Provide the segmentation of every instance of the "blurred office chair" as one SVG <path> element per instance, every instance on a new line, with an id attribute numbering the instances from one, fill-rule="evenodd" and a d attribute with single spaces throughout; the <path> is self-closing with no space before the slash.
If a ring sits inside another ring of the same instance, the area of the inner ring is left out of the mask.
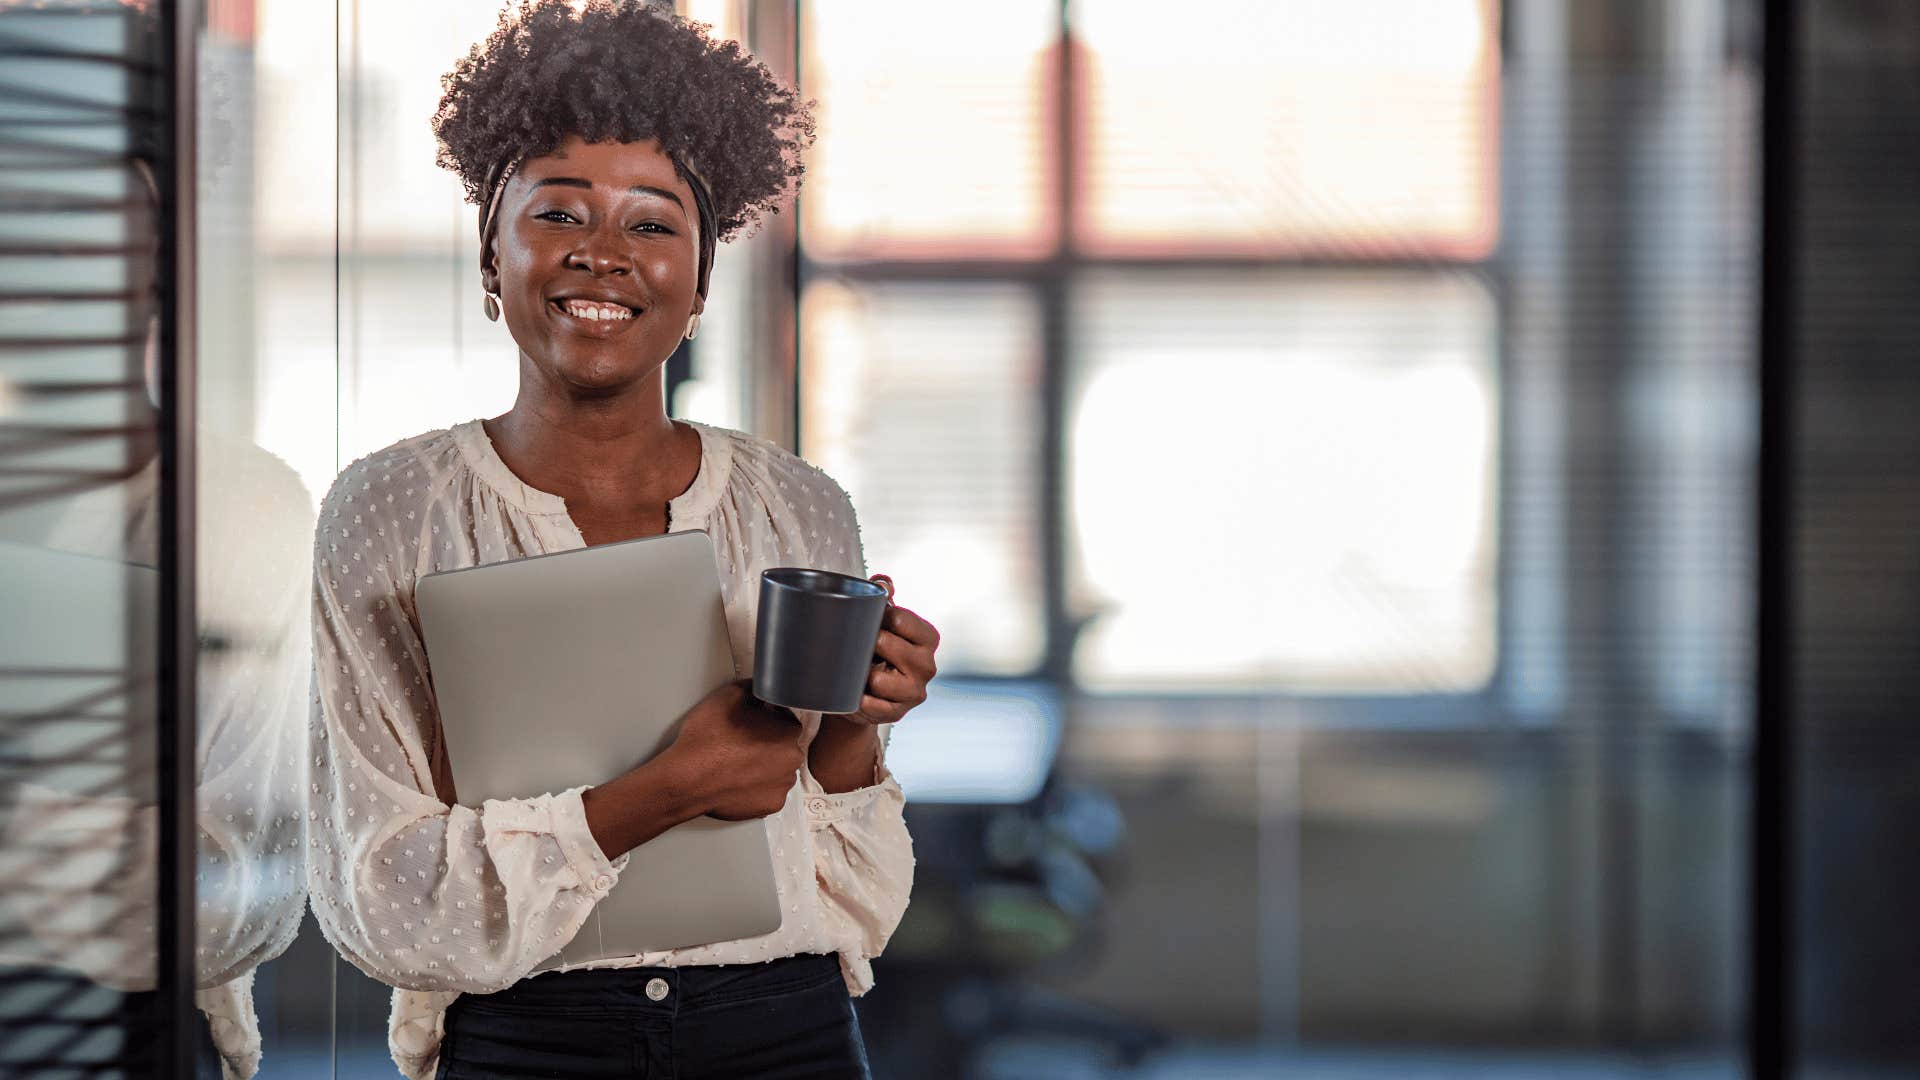
<path id="1" fill-rule="evenodd" d="M 1062 726 L 1056 694 L 1045 684 L 977 683 L 937 682 L 930 698 L 892 738 L 888 764 L 909 796 L 907 811 L 917 862 L 912 903 L 878 965 L 887 989 L 860 1004 L 870 1030 L 876 1075 L 969 1079 L 982 1075 L 980 1063 L 991 1048 L 1033 1038 L 1084 1046 L 1090 1057 L 1132 1066 L 1164 1042 L 1163 1036 L 1137 1020 L 1065 998 L 1038 985 L 1032 976 L 1098 953 L 1107 892 L 1125 873 L 1125 823 L 1116 803 L 1101 791 L 1062 776 L 1056 766 Z"/>

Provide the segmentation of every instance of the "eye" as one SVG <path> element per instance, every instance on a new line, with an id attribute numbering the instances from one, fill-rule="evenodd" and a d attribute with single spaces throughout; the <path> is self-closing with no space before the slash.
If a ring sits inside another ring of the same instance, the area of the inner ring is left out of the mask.
<path id="1" fill-rule="evenodd" d="M 535 213 L 534 218 L 542 220 L 554 220 L 572 222 L 578 221 L 566 211 L 555 209 Z"/>
<path id="2" fill-rule="evenodd" d="M 634 226 L 635 231 L 653 231 L 658 234 L 667 235 L 673 235 L 673 230 L 669 227 L 658 222 L 644 222 Z"/>

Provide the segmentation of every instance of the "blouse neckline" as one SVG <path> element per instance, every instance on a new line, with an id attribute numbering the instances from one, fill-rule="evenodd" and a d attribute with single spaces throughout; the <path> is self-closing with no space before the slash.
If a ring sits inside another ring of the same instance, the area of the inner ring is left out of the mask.
<path id="1" fill-rule="evenodd" d="M 481 418 L 473 418 L 449 429 L 463 458 L 481 480 L 496 491 L 505 501 L 527 513 L 559 517 L 572 524 L 564 497 L 530 486 L 507 466 L 484 429 Z M 673 531 L 701 526 L 720 499 L 731 464 L 731 444 L 722 431 L 697 421 L 675 418 L 693 427 L 701 438 L 701 454 L 697 473 L 687 490 L 669 500 Z"/>

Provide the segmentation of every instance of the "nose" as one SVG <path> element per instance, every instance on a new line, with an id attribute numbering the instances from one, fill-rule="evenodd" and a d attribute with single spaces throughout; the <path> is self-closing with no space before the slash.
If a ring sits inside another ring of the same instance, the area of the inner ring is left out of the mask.
<path id="1" fill-rule="evenodd" d="M 613 235 L 602 229 L 593 229 L 586 233 L 579 244 L 569 253 L 567 263 L 569 268 L 584 269 L 598 276 L 631 274 L 633 266 L 632 260 L 622 237 Z"/>

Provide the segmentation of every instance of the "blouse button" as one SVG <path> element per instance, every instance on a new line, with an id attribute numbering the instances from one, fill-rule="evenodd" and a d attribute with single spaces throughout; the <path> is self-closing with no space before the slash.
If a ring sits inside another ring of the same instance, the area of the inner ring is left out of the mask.
<path id="1" fill-rule="evenodd" d="M 666 998 L 669 992 L 669 987 L 666 981 L 660 978 L 653 978 L 645 985 L 645 992 L 649 999 L 657 1002 Z"/>
<path id="2" fill-rule="evenodd" d="M 599 891 L 604 892 L 610 889 L 614 882 L 610 875 L 601 874 L 595 878 L 593 884 L 594 888 Z"/>
<path id="3" fill-rule="evenodd" d="M 816 815 L 824 815 L 828 812 L 829 806 L 827 799 L 817 797 L 813 797 L 808 800 L 808 808 L 810 812 Z"/>

